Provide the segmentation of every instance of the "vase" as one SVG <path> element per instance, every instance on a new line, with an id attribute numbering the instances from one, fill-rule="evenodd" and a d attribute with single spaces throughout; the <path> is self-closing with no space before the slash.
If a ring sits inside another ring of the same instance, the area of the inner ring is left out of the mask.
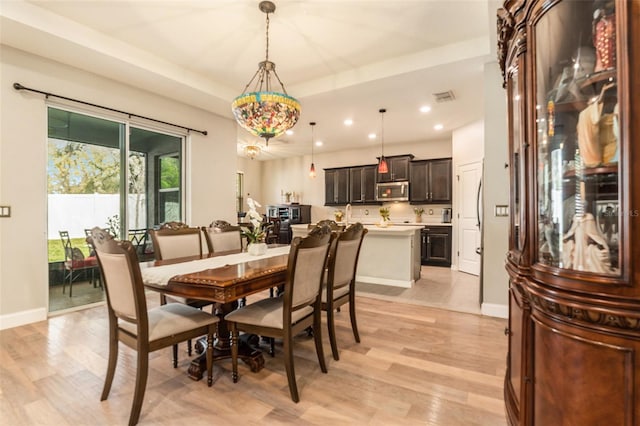
<path id="1" fill-rule="evenodd" d="M 421 223 L 422 221 L 422 216 L 420 215 L 416 215 L 415 218 L 415 222 L 417 223 Z"/>
<path id="2" fill-rule="evenodd" d="M 259 256 L 259 255 L 263 255 L 266 253 L 267 249 L 267 244 L 263 242 L 258 242 L 260 243 L 252 243 L 248 244 L 247 250 L 250 255 Z"/>

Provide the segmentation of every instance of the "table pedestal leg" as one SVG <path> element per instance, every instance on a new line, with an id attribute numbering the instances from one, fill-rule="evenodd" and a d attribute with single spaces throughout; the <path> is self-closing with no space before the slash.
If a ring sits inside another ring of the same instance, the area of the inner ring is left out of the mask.
<path id="1" fill-rule="evenodd" d="M 223 359 L 227 359 L 231 358 L 231 340 L 228 325 L 224 318 L 225 315 L 233 310 L 237 307 L 237 302 L 233 302 L 226 304 L 220 304 L 216 306 L 215 313 L 220 319 L 217 325 L 217 338 L 214 347 L 214 352 L 213 356 L 214 362 Z M 259 339 L 256 335 L 242 334 L 239 339 L 239 358 L 243 360 L 250 368 L 252 372 L 259 372 L 264 366 L 264 358 L 259 346 Z M 191 379 L 198 381 L 202 378 L 206 369 L 206 353 L 203 353 L 191 362 L 188 370 L 188 374 Z M 204 351 L 206 347 L 206 337 L 197 341 L 196 346 L 196 350 Z"/>

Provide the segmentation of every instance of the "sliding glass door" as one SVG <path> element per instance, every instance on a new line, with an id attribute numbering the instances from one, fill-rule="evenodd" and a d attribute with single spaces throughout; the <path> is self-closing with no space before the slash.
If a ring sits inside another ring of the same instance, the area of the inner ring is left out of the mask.
<path id="1" fill-rule="evenodd" d="M 184 137 L 136 126 L 127 121 L 118 121 L 54 107 L 48 107 L 48 221 L 50 288 L 50 312 L 105 300 L 93 252 L 85 241 L 87 230 L 96 226 L 108 229 L 116 238 L 133 240 L 141 260 L 153 259 L 153 251 L 147 233 L 149 229 L 168 221 L 180 221 L 184 215 L 183 190 L 183 165 Z"/>

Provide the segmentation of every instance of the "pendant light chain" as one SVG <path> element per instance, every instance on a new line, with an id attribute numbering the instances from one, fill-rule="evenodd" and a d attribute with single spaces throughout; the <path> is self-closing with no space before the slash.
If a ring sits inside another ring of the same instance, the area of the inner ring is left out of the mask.
<path id="1" fill-rule="evenodd" d="M 269 59 L 269 25 L 270 21 L 269 17 L 269 13 L 266 13 L 266 61 L 270 60 Z"/>
<path id="2" fill-rule="evenodd" d="M 314 161 L 314 128 L 316 124 L 316 122 L 310 122 L 311 130 L 311 164 L 309 172 L 309 176 L 312 178 L 316 178 L 316 173 Z"/>
<path id="3" fill-rule="evenodd" d="M 387 111 L 383 109 L 380 110 L 381 114 L 381 152 L 383 158 L 384 156 L 384 113 Z"/>

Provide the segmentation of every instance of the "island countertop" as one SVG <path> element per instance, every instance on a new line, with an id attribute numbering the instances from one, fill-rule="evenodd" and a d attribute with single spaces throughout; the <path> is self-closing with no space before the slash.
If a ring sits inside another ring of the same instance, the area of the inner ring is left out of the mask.
<path id="1" fill-rule="evenodd" d="M 409 234 L 413 234 L 416 230 L 420 230 L 424 228 L 424 225 L 411 225 L 407 224 L 401 225 L 393 225 L 385 227 L 381 227 L 377 225 L 373 224 L 363 224 L 364 228 L 368 229 L 369 234 L 376 233 L 386 233 Z M 300 232 L 304 232 L 305 234 L 308 229 L 308 224 L 295 224 L 290 226 L 297 236 Z"/>
<path id="2" fill-rule="evenodd" d="M 386 227 L 380 227 L 374 224 L 364 225 L 368 232 L 363 241 L 356 274 L 356 281 L 368 283 L 410 288 L 420 276 L 420 234 L 425 225 L 393 225 Z M 307 224 L 291 225 L 293 237 L 304 237 L 309 233 Z"/>

